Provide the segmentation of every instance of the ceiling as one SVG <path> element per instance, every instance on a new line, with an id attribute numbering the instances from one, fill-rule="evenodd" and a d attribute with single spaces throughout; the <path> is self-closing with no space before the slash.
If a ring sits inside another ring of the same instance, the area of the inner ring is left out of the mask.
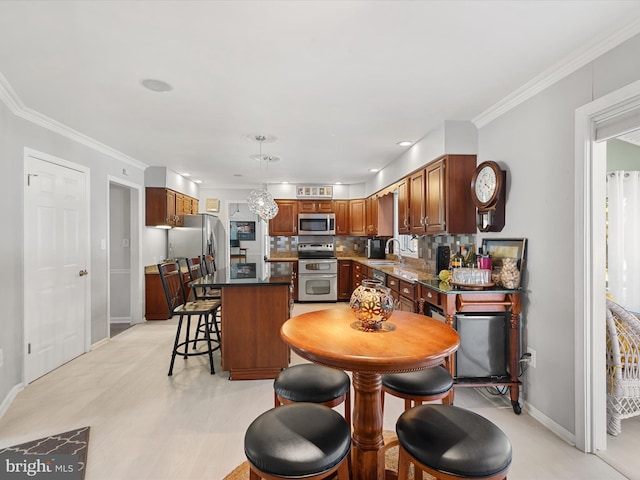
<path id="1" fill-rule="evenodd" d="M 362 183 L 371 178 L 370 168 L 381 168 L 398 158 L 406 149 L 395 144 L 403 139 L 415 142 L 446 120 L 472 120 L 536 77 L 555 68 L 640 18 L 640 1 L 176 1 L 4 1 L 0 2 L 0 73 L 24 107 L 37 112 L 149 166 L 165 166 L 203 181 L 203 187 L 227 186 L 246 187 L 265 181 L 299 183 Z M 281 158 L 268 166 L 249 157 L 260 152 L 260 145 L 245 138 L 261 134 L 278 139 L 262 145 L 262 153 Z M 159 79 L 174 87 L 170 92 L 158 93 L 142 88 L 142 79 Z"/>

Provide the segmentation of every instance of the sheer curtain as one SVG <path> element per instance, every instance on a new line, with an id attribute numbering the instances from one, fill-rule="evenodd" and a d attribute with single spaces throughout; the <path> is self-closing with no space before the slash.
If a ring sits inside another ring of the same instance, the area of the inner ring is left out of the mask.
<path id="1" fill-rule="evenodd" d="M 617 171 L 607 173 L 608 221 L 608 238 L 607 242 L 608 256 L 608 290 L 620 304 L 629 310 L 640 313 L 640 171 Z"/>

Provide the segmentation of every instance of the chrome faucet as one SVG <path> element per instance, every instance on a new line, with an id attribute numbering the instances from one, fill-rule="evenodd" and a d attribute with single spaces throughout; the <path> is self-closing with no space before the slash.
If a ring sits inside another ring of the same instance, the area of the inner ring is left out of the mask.
<path id="1" fill-rule="evenodd" d="M 390 253 L 389 249 L 389 245 L 393 242 L 397 242 L 398 248 L 397 252 L 398 262 L 402 264 L 401 249 L 401 245 L 399 239 L 395 238 L 392 238 L 388 239 L 385 245 L 385 249 L 386 253 Z"/>

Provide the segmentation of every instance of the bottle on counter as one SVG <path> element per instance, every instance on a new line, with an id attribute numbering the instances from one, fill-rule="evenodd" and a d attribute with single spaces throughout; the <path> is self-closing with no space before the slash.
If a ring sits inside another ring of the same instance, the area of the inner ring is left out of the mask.
<path id="1" fill-rule="evenodd" d="M 454 268 L 461 268 L 463 265 L 463 257 L 461 249 L 462 248 L 458 246 L 456 253 L 453 256 L 451 260 L 451 267 Z"/>
<path id="2" fill-rule="evenodd" d="M 477 258 L 478 268 L 491 270 L 492 268 L 492 262 L 491 257 L 488 253 L 484 253 L 484 252 L 481 246 L 479 249 L 479 253 Z"/>
<path id="3" fill-rule="evenodd" d="M 477 257 L 473 250 L 469 249 L 467 254 L 465 256 L 463 262 L 463 266 L 469 268 L 476 268 L 477 266 Z"/>

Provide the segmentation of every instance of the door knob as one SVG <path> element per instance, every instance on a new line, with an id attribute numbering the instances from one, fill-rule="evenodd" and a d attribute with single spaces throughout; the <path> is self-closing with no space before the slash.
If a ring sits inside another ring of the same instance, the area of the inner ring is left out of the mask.
<path id="1" fill-rule="evenodd" d="M 83 269 L 79 271 L 79 276 L 84 276 L 88 275 L 88 271 Z"/>

